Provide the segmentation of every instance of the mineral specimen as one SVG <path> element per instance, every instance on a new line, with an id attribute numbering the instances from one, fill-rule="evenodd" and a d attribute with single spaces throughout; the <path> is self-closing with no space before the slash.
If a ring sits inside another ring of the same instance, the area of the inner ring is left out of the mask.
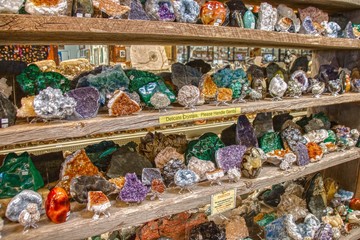
<path id="1" fill-rule="evenodd" d="M 199 225 L 191 229 L 189 240 L 199 240 L 203 239 L 210 240 L 226 240 L 226 233 L 224 229 L 219 227 L 212 221 L 208 222 L 206 222 Z"/>
<path id="2" fill-rule="evenodd" d="M 220 168 L 216 169 L 215 170 L 206 172 L 206 178 L 209 182 L 210 180 L 210 185 L 217 184 L 217 185 L 221 185 L 221 178 L 224 177 L 224 170 Z"/>
<path id="3" fill-rule="evenodd" d="M 163 173 L 162 171 L 163 176 L 166 186 L 169 186 L 174 183 L 174 177 L 177 171 L 181 169 L 185 169 L 185 167 L 184 163 L 180 160 L 176 159 L 173 159 L 166 163 L 166 164 L 163 169 Z"/>
<path id="4" fill-rule="evenodd" d="M 35 98 L 34 101 L 34 109 L 36 114 L 40 117 L 46 119 L 55 119 L 57 118 L 62 119 L 73 114 L 76 106 L 76 102 L 73 97 L 64 96 L 60 90 L 49 87 L 41 91 Z"/>
<path id="5" fill-rule="evenodd" d="M 34 15 L 65 15 L 68 7 L 68 1 L 66 0 L 45 1 L 43 1 L 45 0 L 27 0 L 25 4 L 25 9 L 27 13 Z"/>
<path id="6" fill-rule="evenodd" d="M 308 152 L 310 160 L 310 162 L 314 162 L 318 161 L 323 157 L 323 153 L 322 149 L 319 145 L 314 142 L 311 142 L 307 143 Z"/>
<path id="7" fill-rule="evenodd" d="M 219 103 L 224 102 L 230 101 L 232 100 L 232 96 L 233 94 L 232 89 L 228 88 L 218 88 L 217 91 L 217 97 L 216 99 Z"/>
<path id="8" fill-rule="evenodd" d="M 23 6 L 24 0 L 15 0 L 11 1 L 5 0 L 0 0 L 0 13 L 14 13 L 12 14 L 18 13 L 22 6 Z"/>
<path id="9" fill-rule="evenodd" d="M 177 22 L 196 23 L 197 20 L 200 12 L 200 7 L 198 3 L 196 1 L 192 0 L 177 0 L 173 2 L 176 19 Z"/>
<path id="10" fill-rule="evenodd" d="M 70 155 L 68 155 L 62 165 L 62 167 L 60 173 L 60 181 L 57 185 L 57 187 L 61 187 L 64 188 L 66 192 L 70 195 L 70 184 L 72 179 L 77 177 L 80 176 L 88 176 L 101 175 L 101 174 L 97 168 L 97 167 L 93 165 L 91 161 L 87 156 L 84 149 L 77 151 Z"/>
<path id="11" fill-rule="evenodd" d="M 265 134 L 269 132 L 272 132 L 273 130 L 272 113 L 270 112 L 266 112 L 268 113 L 258 113 L 253 121 L 253 125 L 256 135 L 256 136 L 258 139 L 260 138 Z"/>
<path id="12" fill-rule="evenodd" d="M 302 70 L 298 70 L 294 72 L 293 72 L 291 76 L 291 80 L 293 80 L 299 82 L 302 86 L 302 88 L 301 89 L 304 94 L 306 92 L 309 86 L 309 82 L 305 72 Z"/>
<path id="13" fill-rule="evenodd" d="M 335 136 L 334 132 L 330 130 L 320 129 L 318 130 L 313 130 L 303 135 L 303 136 L 307 141 L 308 142 L 313 142 L 317 143 L 324 142 L 331 142 L 331 139 L 329 139 L 326 141 L 325 141 L 329 136 L 329 131 L 332 136 L 335 137 Z"/>
<path id="14" fill-rule="evenodd" d="M 47 217 L 53 222 L 56 223 L 62 223 L 67 221 L 70 214 L 70 201 L 68 196 L 66 192 L 63 188 L 56 187 L 52 189 L 51 189 L 46 199 L 45 204 L 45 208 Z"/>
<path id="15" fill-rule="evenodd" d="M 149 16 L 146 13 L 140 1 L 138 0 L 131 0 L 130 7 L 131 8 L 128 17 L 128 19 L 135 20 L 150 20 Z"/>
<path id="16" fill-rule="evenodd" d="M 273 207 L 277 207 L 279 205 L 281 196 L 283 195 L 285 191 L 284 186 L 283 186 L 279 184 L 275 184 L 277 185 L 273 185 L 271 189 L 268 189 L 264 191 L 260 194 L 258 198 L 263 201 L 267 204 Z"/>
<path id="17" fill-rule="evenodd" d="M 245 13 L 243 19 L 244 24 L 244 28 L 253 29 L 255 29 L 256 22 L 254 14 L 252 12 L 252 8 L 249 8 Z"/>
<path id="18" fill-rule="evenodd" d="M 227 10 L 224 4 L 220 2 L 216 1 L 210 1 L 202 5 L 200 12 L 200 17 L 202 21 L 203 24 L 207 25 L 211 25 L 218 26 L 223 24 L 226 18 L 227 14 Z"/>
<path id="19" fill-rule="evenodd" d="M 115 92 L 113 97 L 112 97 L 108 103 L 109 113 L 110 116 L 118 116 L 129 115 L 140 111 L 142 109 L 141 108 L 138 103 L 133 100 L 124 92 L 120 90 Z"/>
<path id="20" fill-rule="evenodd" d="M 34 102 L 35 96 L 30 96 L 28 97 L 23 97 L 21 100 L 21 108 L 17 110 L 17 115 L 15 116 L 22 118 L 36 117 L 37 116 L 34 109 Z"/>
<path id="21" fill-rule="evenodd" d="M 270 223 L 265 226 L 265 238 L 269 240 L 280 240 L 278 239 L 286 240 L 290 240 L 285 228 L 285 222 L 286 216 L 283 216 L 279 218 Z"/>
<path id="22" fill-rule="evenodd" d="M 282 100 L 282 98 L 287 89 L 287 85 L 285 81 L 278 75 L 276 75 L 270 82 L 269 88 L 269 92 L 270 94 L 274 99 L 275 100 Z"/>
<path id="23" fill-rule="evenodd" d="M 109 195 L 116 192 L 117 188 L 115 184 L 108 182 L 107 180 L 100 176 L 80 176 L 72 179 L 70 185 L 70 191 L 71 197 L 75 199 L 77 202 L 82 203 L 86 203 L 88 199 L 88 192 L 93 191 L 102 191 L 105 195 Z"/>
<path id="24" fill-rule="evenodd" d="M 91 0 L 93 1 L 93 5 L 95 8 L 100 10 L 100 11 L 105 13 L 109 16 L 115 18 L 120 18 L 123 14 L 127 13 L 130 9 L 130 7 L 121 5 L 119 2 L 110 0 Z"/>
<path id="25" fill-rule="evenodd" d="M 151 196 L 150 200 L 155 200 L 157 198 L 161 200 L 161 194 L 164 193 L 166 187 L 161 179 L 153 179 L 151 182 Z"/>
<path id="26" fill-rule="evenodd" d="M 217 150 L 223 147 L 224 147 L 224 145 L 219 138 L 215 133 L 205 133 L 197 140 L 190 141 L 187 148 L 185 156 L 186 161 L 188 162 L 193 155 L 199 159 L 204 160 L 211 161 L 215 163 L 215 154 Z"/>
<path id="27" fill-rule="evenodd" d="M 320 35 L 321 32 L 319 32 L 312 20 L 308 15 L 303 21 L 302 23 L 302 27 L 304 28 L 306 34 L 316 35 Z"/>
<path id="28" fill-rule="evenodd" d="M 216 96 L 217 91 L 217 87 L 213 80 L 212 79 L 210 75 L 206 74 L 202 76 L 202 88 L 200 88 L 202 96 L 203 94 L 205 98 L 205 100 L 210 100 L 215 98 Z"/>
<path id="29" fill-rule="evenodd" d="M 241 162 L 244 154 L 247 148 L 246 146 L 238 145 L 231 145 L 233 146 L 229 146 L 221 148 L 217 151 L 215 157 L 217 165 L 217 166 L 221 168 L 226 172 L 230 169 L 235 168 L 240 168 Z"/>
<path id="30" fill-rule="evenodd" d="M 280 150 L 283 149 L 282 142 L 280 135 L 278 132 L 270 132 L 266 133 L 260 138 L 259 143 L 261 149 L 266 153 L 276 150 Z"/>
<path id="31" fill-rule="evenodd" d="M 335 79 L 337 80 L 329 80 L 328 83 L 328 90 L 333 94 L 331 95 L 336 96 L 338 95 L 341 90 L 342 92 L 342 83 L 340 79 Z"/>
<path id="32" fill-rule="evenodd" d="M 150 103 L 155 109 L 159 109 L 161 111 L 166 111 L 166 108 L 171 104 L 170 100 L 166 94 L 159 92 L 157 92 L 153 94 L 150 99 Z"/>
<path id="33" fill-rule="evenodd" d="M 177 159 L 182 161 L 183 163 L 184 161 L 184 156 L 176 151 L 176 149 L 172 147 L 166 147 L 158 153 L 154 161 L 157 168 L 162 169 L 163 169 L 164 165 L 172 159 Z"/>
<path id="34" fill-rule="evenodd" d="M 137 177 L 135 173 L 127 173 L 125 177 L 126 179 L 125 185 L 122 189 L 119 194 L 119 198 L 123 201 L 129 203 L 139 203 L 145 200 L 147 194 L 149 190 L 146 186 L 145 187 Z"/>
<path id="35" fill-rule="evenodd" d="M 163 179 L 161 175 L 161 173 L 159 169 L 157 168 L 144 168 L 142 172 L 142 182 L 145 186 L 149 186 L 151 185 L 153 180 L 157 179 L 162 181 Z"/>
<path id="36" fill-rule="evenodd" d="M 56 72 L 47 72 L 43 73 L 35 64 L 32 64 L 23 70 L 23 72 L 16 77 L 16 80 L 19 84 L 21 88 L 26 94 L 30 95 L 34 95 L 38 94 L 42 90 L 48 87 L 59 89 L 64 93 L 70 90 L 70 81 L 62 75 Z"/>
<path id="37" fill-rule="evenodd" d="M 314 240 L 332 240 L 333 238 L 333 231 L 331 225 L 326 223 L 321 223 L 320 227 L 319 227 L 315 233 Z"/>
<path id="38" fill-rule="evenodd" d="M 12 87 L 7 85 L 7 83 L 6 85 L 7 79 L 5 78 L 0 78 L 0 94 L 4 95 L 7 98 L 9 98 L 12 93 Z"/>
<path id="39" fill-rule="evenodd" d="M 106 172 L 110 164 L 112 154 L 120 147 L 112 141 L 103 141 L 97 144 L 88 145 L 85 149 L 85 151 L 87 155 L 94 165 L 100 169 L 101 171 Z"/>
<path id="40" fill-rule="evenodd" d="M 24 210 L 21 211 L 19 217 L 18 221 L 23 227 L 24 225 L 24 231 L 25 233 L 28 229 L 29 228 L 36 228 L 38 227 L 37 222 L 41 221 L 40 220 L 40 210 L 37 204 L 35 203 L 29 203 Z"/>
<path id="41" fill-rule="evenodd" d="M 290 31 L 291 27 L 294 30 L 290 32 L 299 32 L 301 25 L 300 19 L 298 18 L 297 17 L 293 9 L 290 8 L 283 4 L 280 4 L 277 8 L 277 12 L 279 16 L 279 20 L 277 24 L 278 25 L 280 25 L 280 30 L 284 30 L 283 31 L 287 28 L 281 27 L 281 25 L 280 20 L 283 19 L 282 22 L 287 18 L 291 20 L 291 22 L 290 27 L 285 31 Z"/>
<path id="42" fill-rule="evenodd" d="M 248 178 L 255 178 L 260 174 L 262 167 L 263 164 L 266 160 L 266 156 L 264 152 L 259 148 L 253 147 L 249 147 L 251 148 L 248 148 L 244 155 L 243 159 L 241 163 L 241 169 L 242 175 Z"/>
<path id="43" fill-rule="evenodd" d="M 11 126 L 15 124 L 16 116 L 16 108 L 14 104 L 7 98 L 1 93 L 0 94 L 0 128 L 5 128 L 9 126 Z"/>
<path id="44" fill-rule="evenodd" d="M 7 206 L 5 216 L 11 221 L 15 222 L 19 221 L 19 217 L 22 211 L 25 210 L 28 205 L 32 203 L 36 204 L 39 210 L 42 208 L 42 198 L 40 194 L 31 190 L 23 190 L 18 194 L 14 197 L 11 200 Z"/>
<path id="45" fill-rule="evenodd" d="M 120 177 L 116 178 L 112 178 L 108 180 L 111 183 L 115 184 L 117 187 L 117 188 L 121 190 L 125 184 L 125 177 Z"/>
<path id="46" fill-rule="evenodd" d="M 277 22 L 277 17 L 278 17 L 277 13 L 277 9 L 272 7 L 270 4 L 263 2 L 265 3 L 261 3 L 259 13 L 259 17 L 257 21 L 257 29 L 268 31 L 274 31 L 274 28 Z"/>
<path id="47" fill-rule="evenodd" d="M 194 172 L 190 170 L 186 169 L 179 169 L 174 176 L 174 182 L 177 186 L 181 187 L 180 193 L 185 189 L 190 191 L 190 187 L 199 181 L 199 176 Z"/>
<path id="48" fill-rule="evenodd" d="M 87 206 L 87 210 L 89 211 L 93 211 L 94 213 L 93 220 L 95 220 L 99 219 L 101 214 L 103 214 L 107 217 L 111 216 L 107 209 L 111 207 L 111 204 L 109 200 L 105 194 L 103 192 L 99 191 L 89 191 L 88 193 Z"/>
<path id="49" fill-rule="evenodd" d="M 333 38 L 337 38 L 341 29 L 341 27 L 335 22 L 327 22 L 325 21 L 321 23 L 322 27 L 324 27 L 325 31 L 325 36 Z"/>
<path id="50" fill-rule="evenodd" d="M 73 16 L 80 17 L 92 17 L 92 16 L 94 13 L 93 5 L 92 0 L 75 0 L 73 4 Z"/>
<path id="51" fill-rule="evenodd" d="M 148 106 L 152 106 L 151 103 L 151 98 L 155 93 L 159 92 L 164 94 L 167 96 L 171 103 L 175 101 L 177 99 L 176 98 L 173 92 L 169 90 L 169 89 L 162 80 L 158 80 L 160 81 L 152 82 L 148 83 L 142 86 L 136 90 L 139 94 L 141 98 Z M 133 79 L 132 82 L 134 81 Z"/>
<path id="52" fill-rule="evenodd" d="M 354 34 L 353 28 L 352 24 L 353 25 L 351 21 L 349 21 L 346 26 L 343 32 L 344 37 L 347 38 L 354 39 L 356 38 Z"/>
<path id="53" fill-rule="evenodd" d="M 92 87 L 82 87 L 84 88 L 79 88 L 72 90 L 66 94 L 69 96 L 76 100 L 76 105 L 74 113 L 76 118 L 85 119 L 94 117 L 97 115 L 100 105 L 100 95 L 97 89 Z"/>
<path id="54" fill-rule="evenodd" d="M 174 9 L 171 1 L 167 0 L 163 1 L 155 0 L 149 0 L 151 1 L 146 1 L 145 6 L 145 10 L 148 15 L 152 20 L 165 21 L 170 21 L 170 22 L 174 21 L 176 17 L 175 16 Z"/>
<path id="55" fill-rule="evenodd" d="M 304 218 L 308 215 L 308 211 L 306 207 L 306 201 L 303 199 L 294 194 L 284 193 L 286 194 L 281 195 L 279 204 L 277 206 L 277 214 L 280 216 L 287 214 L 291 214 L 293 217 L 295 221 Z"/>
<path id="56" fill-rule="evenodd" d="M 326 215 L 326 202 L 327 204 L 326 193 L 322 177 L 320 173 L 317 173 L 311 180 L 310 184 L 305 194 L 306 198 L 307 206 L 311 213 L 313 213 L 318 219 L 322 219 L 322 217 Z"/>
<path id="57" fill-rule="evenodd" d="M 200 96 L 200 92 L 198 88 L 198 87 L 190 85 L 185 85 L 179 90 L 177 98 L 178 103 L 186 108 L 193 109 L 194 109 L 195 104 L 198 102 Z"/>
<path id="58" fill-rule="evenodd" d="M 242 145 L 248 147 L 258 147 L 258 143 L 255 132 L 251 124 L 246 116 L 247 115 L 240 115 L 237 122 L 236 129 L 236 142 L 238 145 Z"/>
<path id="59" fill-rule="evenodd" d="M 200 180 L 202 180 L 206 178 L 206 172 L 212 171 L 215 170 L 215 165 L 213 162 L 209 161 L 201 160 L 193 156 L 192 156 L 188 162 L 188 166 L 187 164 L 188 169 L 193 171 L 194 172 L 199 176 Z"/>
<path id="60" fill-rule="evenodd" d="M 12 197 L 19 193 L 23 190 L 28 189 L 35 190 L 35 191 L 44 186 L 43 180 L 39 172 L 35 167 L 28 153 L 25 152 L 20 155 L 14 153 L 10 153 L 6 156 L 0 169 L 0 198 L 7 198 Z"/>
<path id="61" fill-rule="evenodd" d="M 175 86 L 179 89 L 186 85 L 190 85 L 199 86 L 199 83 L 202 75 L 200 71 L 193 67 L 179 63 L 176 63 L 171 65 L 171 79 Z M 185 0 L 180 0 L 183 1 Z"/>
<path id="62" fill-rule="evenodd" d="M 229 169 L 227 173 L 229 181 L 232 182 L 237 182 L 239 181 L 241 177 L 241 172 L 237 169 L 239 168 L 231 168 L 233 169 Z"/>
<path id="63" fill-rule="evenodd" d="M 237 216 L 233 218 L 226 222 L 225 226 L 226 234 L 226 238 L 227 240 L 231 240 L 244 239 L 249 236 L 249 231 L 246 225 L 245 219 L 243 217 L 239 217 Z"/>
<path id="64" fill-rule="evenodd" d="M 329 21 L 329 17 L 328 14 L 317 8 L 313 7 L 308 7 L 304 9 L 299 9 L 299 12 L 301 21 L 305 21 L 303 20 L 307 17 L 310 17 L 313 21 L 320 24 L 321 22 L 325 21 Z"/>

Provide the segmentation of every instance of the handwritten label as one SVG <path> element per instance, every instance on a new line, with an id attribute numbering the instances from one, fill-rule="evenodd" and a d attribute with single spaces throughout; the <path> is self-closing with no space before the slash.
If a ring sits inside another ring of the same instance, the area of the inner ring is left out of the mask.
<path id="1" fill-rule="evenodd" d="M 211 196 L 211 215 L 222 213 L 235 208 L 236 206 L 236 189 L 230 189 L 232 190 L 225 191 Z"/>
<path id="2" fill-rule="evenodd" d="M 159 119 L 160 124 L 169 123 L 179 122 L 183 121 L 187 121 L 216 117 L 224 117 L 228 115 L 233 115 L 240 114 L 241 112 L 241 108 L 226 108 L 228 109 L 211 110 L 207 111 L 195 112 L 180 114 L 165 116 L 160 116 Z"/>

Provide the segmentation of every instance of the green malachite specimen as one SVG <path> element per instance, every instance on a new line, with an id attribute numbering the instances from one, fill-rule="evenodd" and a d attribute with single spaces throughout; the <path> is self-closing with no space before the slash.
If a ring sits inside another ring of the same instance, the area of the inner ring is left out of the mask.
<path id="1" fill-rule="evenodd" d="M 126 70 L 125 72 L 127 76 L 130 80 L 129 90 L 132 92 L 134 91 L 138 91 L 138 89 L 147 84 L 151 82 L 156 82 L 160 80 L 162 81 L 163 80 L 161 77 L 149 72 L 137 70 Z"/>
<path id="2" fill-rule="evenodd" d="M 24 92 L 29 95 L 36 95 L 42 90 L 48 87 L 51 87 L 55 89 L 60 89 L 64 93 L 70 91 L 70 81 L 65 77 L 59 73 L 55 72 L 42 72 L 37 65 L 31 64 L 20 74 L 16 78 L 16 80 L 19 84 Z"/>
<path id="3" fill-rule="evenodd" d="M 103 141 L 99 143 L 87 146 L 85 149 L 86 154 L 95 166 L 99 168 L 101 171 L 106 172 L 110 164 L 111 159 L 114 152 L 118 150 L 119 146 L 112 141 Z"/>
<path id="4" fill-rule="evenodd" d="M 3 164 L 0 169 L 0 198 L 8 198 L 13 197 L 17 194 L 26 189 L 34 190 L 35 191 L 44 186 L 43 180 L 39 172 L 35 167 L 28 153 L 26 151 L 20 155 L 13 153 L 9 153 L 6 157 Z"/>
<path id="5" fill-rule="evenodd" d="M 215 159 L 215 154 L 218 149 L 225 147 L 225 145 L 215 133 L 204 133 L 198 140 L 194 140 L 189 142 L 188 147 L 186 151 L 186 161 L 188 162 L 192 156 L 202 160 L 212 161 L 215 165 L 216 164 Z"/>
<path id="6" fill-rule="evenodd" d="M 283 146 L 281 137 L 279 133 L 277 132 L 267 132 L 269 133 L 265 133 L 260 139 L 260 148 L 266 153 L 270 152 L 274 150 L 283 149 Z"/>
<path id="7" fill-rule="evenodd" d="M 264 227 L 275 220 L 276 218 L 276 217 L 275 213 L 266 213 L 262 219 L 256 222 L 260 227 Z"/>
<path id="8" fill-rule="evenodd" d="M 335 144 L 336 142 L 336 133 L 335 135 L 334 131 L 330 130 L 327 130 L 328 134 L 328 136 L 324 141 L 324 143 L 328 143 L 330 142 Z"/>

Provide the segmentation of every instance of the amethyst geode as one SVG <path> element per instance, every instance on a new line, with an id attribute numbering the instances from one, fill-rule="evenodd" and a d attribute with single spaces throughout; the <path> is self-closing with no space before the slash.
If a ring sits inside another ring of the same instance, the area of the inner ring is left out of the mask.
<path id="1" fill-rule="evenodd" d="M 310 161 L 309 154 L 308 156 L 308 151 L 307 146 L 301 143 L 297 143 L 296 145 L 292 147 L 292 151 L 295 153 L 297 160 L 297 165 L 302 166 L 303 166 L 307 165 Z"/>
<path id="2" fill-rule="evenodd" d="M 238 119 L 236 127 L 236 143 L 240 145 L 243 145 L 247 147 L 258 147 L 258 141 L 254 130 L 246 115 L 240 115 Z"/>
<path id="3" fill-rule="evenodd" d="M 96 88 L 92 87 L 84 87 L 80 88 L 77 88 L 68 92 L 67 95 L 75 99 L 76 103 L 74 114 L 76 118 L 84 119 L 91 118 L 95 117 L 97 114 L 99 109 L 100 103 L 99 104 L 100 98 L 100 94 L 99 92 Z"/>
<path id="4" fill-rule="evenodd" d="M 240 169 L 241 162 L 244 154 L 247 148 L 246 146 L 238 145 L 231 145 L 233 146 L 229 146 L 219 149 L 216 153 L 216 160 L 218 167 L 222 168 L 226 173 L 229 169 L 235 168 Z"/>
<path id="5" fill-rule="evenodd" d="M 123 201 L 129 203 L 139 203 L 145 200 L 146 196 L 148 192 L 149 191 L 147 187 L 143 185 L 139 179 L 137 177 L 135 173 L 127 173 L 125 177 L 125 184 L 119 194 L 119 198 Z"/>
<path id="6" fill-rule="evenodd" d="M 318 229 L 315 233 L 314 239 L 317 240 L 332 240 L 333 238 L 333 233 L 332 226 L 330 224 L 326 223 L 322 223 Z"/>

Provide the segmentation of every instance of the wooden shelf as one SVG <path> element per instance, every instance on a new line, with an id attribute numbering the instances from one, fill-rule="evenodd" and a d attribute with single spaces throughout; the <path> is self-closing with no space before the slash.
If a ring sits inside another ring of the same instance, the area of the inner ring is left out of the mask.
<path id="1" fill-rule="evenodd" d="M 340 240 L 359 240 L 360 238 L 360 228 L 356 228 L 358 229 L 353 229 L 350 233 L 349 235 L 341 237 Z"/>
<path id="2" fill-rule="evenodd" d="M 297 109 L 307 108 L 353 102 L 360 102 L 360 94 L 356 93 L 347 93 L 336 97 L 328 95 L 324 95 L 318 99 L 308 96 L 303 96 L 297 99 L 287 98 L 282 101 L 274 101 L 267 99 L 260 101 L 237 104 L 232 104 L 228 106 L 216 106 L 206 105 L 200 106 L 194 111 L 189 112 L 180 107 L 175 107 L 164 113 L 160 113 L 157 111 L 143 111 L 136 115 L 121 117 L 111 117 L 103 115 L 92 119 L 76 121 L 57 121 L 46 123 L 22 124 L 12 126 L 8 128 L 0 129 L 0 139 L 6 140 L 0 142 L 0 147 L 3 146 L 31 142 L 47 141 L 60 139 L 81 137 L 105 133 L 136 129 L 142 129 L 161 125 L 159 121 L 159 116 L 169 116 L 178 114 L 193 113 L 198 113 L 204 111 L 218 110 L 232 108 L 240 108 L 242 114 L 250 113 L 263 112 L 285 111 Z M 227 114 L 226 117 L 240 115 L 238 114 Z M 208 116 L 201 119 L 210 119 Z"/>
<path id="3" fill-rule="evenodd" d="M 229 27 L 221 27 L 171 22 L 124 20 L 119 20 L 92 18 L 59 17 L 45 16 L 12 15 L 0 15 L 0 45 L 15 44 L 118 44 L 156 44 L 179 45 L 204 45 L 209 46 L 213 45 L 232 46 L 275 47 L 312 49 L 360 49 L 360 40 L 332 38 L 299 34 L 284 33 Z"/>
<path id="4" fill-rule="evenodd" d="M 7 223 L 2 233 L 5 239 L 20 239 L 24 240 L 29 239 L 44 239 L 48 240 L 55 239 L 79 239 L 84 238 L 130 226 L 134 226 L 155 219 L 188 210 L 194 208 L 198 208 L 210 203 L 210 196 L 221 191 L 237 188 L 237 193 L 241 195 L 251 192 L 255 190 L 307 175 L 334 166 L 354 160 L 359 158 L 360 148 L 354 148 L 348 151 L 333 153 L 326 155 L 321 161 L 301 167 L 294 166 L 291 170 L 284 172 L 277 167 L 269 166 L 264 167 L 258 178 L 254 179 L 243 179 L 237 183 L 229 183 L 224 180 L 222 185 L 209 186 L 209 182 L 200 183 L 193 188 L 193 192 L 180 195 L 178 193 L 179 189 L 172 189 L 167 190 L 163 197 L 163 201 L 146 201 L 137 206 L 125 206 L 121 203 L 113 201 L 111 209 L 111 216 L 97 221 L 91 219 L 92 214 L 86 211 L 84 206 L 81 207 L 77 204 L 75 204 L 78 211 L 71 213 L 69 221 L 62 224 L 56 224 L 50 223 L 46 216 L 43 216 L 38 229 L 33 229 L 24 235 L 22 232 L 22 226 L 15 223 Z"/>

